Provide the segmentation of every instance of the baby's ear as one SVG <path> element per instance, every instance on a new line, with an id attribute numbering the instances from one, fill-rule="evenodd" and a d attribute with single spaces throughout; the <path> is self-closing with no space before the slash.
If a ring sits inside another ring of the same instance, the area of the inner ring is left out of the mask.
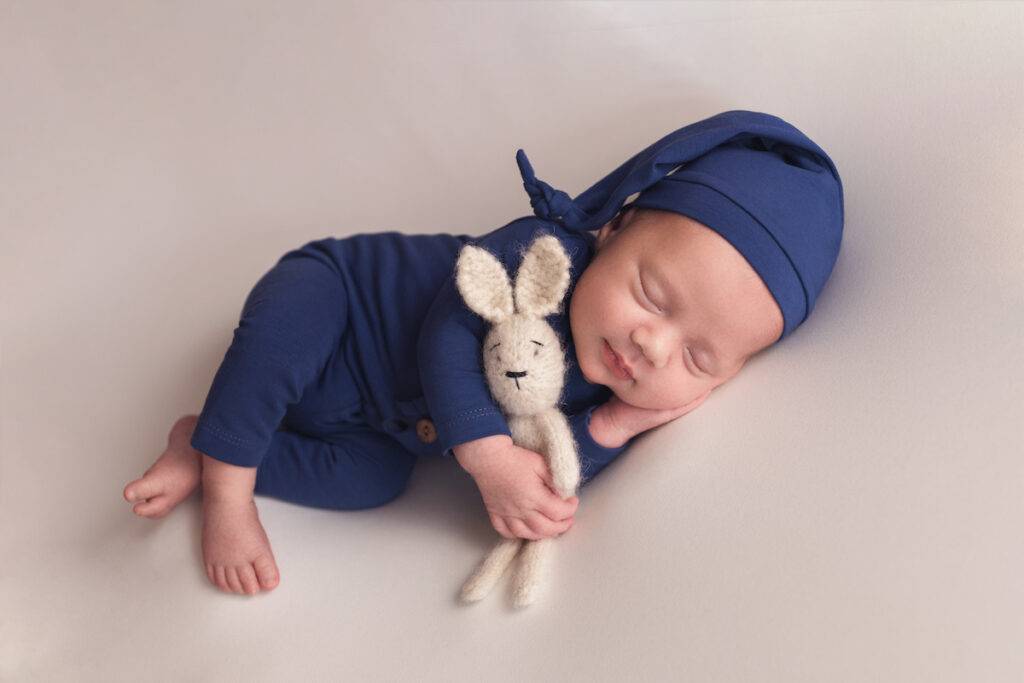
<path id="1" fill-rule="evenodd" d="M 612 220 L 600 228 L 596 234 L 595 250 L 598 251 L 604 246 L 612 230 L 613 222 Z"/>
<path id="2" fill-rule="evenodd" d="M 613 234 L 620 233 L 624 227 L 628 225 L 632 219 L 637 209 L 635 207 L 619 212 L 615 217 L 598 230 L 595 248 L 599 250 L 606 244 Z"/>

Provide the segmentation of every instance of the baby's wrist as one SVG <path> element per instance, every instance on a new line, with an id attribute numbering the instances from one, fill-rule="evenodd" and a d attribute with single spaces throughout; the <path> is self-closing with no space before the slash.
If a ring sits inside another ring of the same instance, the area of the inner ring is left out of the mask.
<path id="1" fill-rule="evenodd" d="M 512 444 L 511 436 L 500 434 L 473 440 L 457 445 L 452 448 L 455 458 L 466 472 L 472 474 L 496 452 L 506 449 Z"/>

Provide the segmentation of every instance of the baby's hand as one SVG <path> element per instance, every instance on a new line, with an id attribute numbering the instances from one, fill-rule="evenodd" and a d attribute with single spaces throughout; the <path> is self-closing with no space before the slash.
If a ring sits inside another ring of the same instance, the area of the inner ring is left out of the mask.
<path id="1" fill-rule="evenodd" d="M 609 434 L 616 445 L 623 444 L 634 436 L 675 419 L 693 410 L 701 404 L 711 392 L 711 389 L 683 406 L 665 410 L 655 410 L 636 407 L 623 401 L 613 394 L 607 402 L 596 408 L 591 418 L 592 424 L 596 421 L 600 423 L 597 429 L 603 434 Z"/>
<path id="2" fill-rule="evenodd" d="M 533 451 L 514 445 L 508 436 L 487 448 L 467 457 L 457 453 L 461 463 L 476 481 L 492 524 L 500 535 L 508 539 L 518 538 L 537 540 L 561 535 L 572 526 L 579 501 L 577 495 L 563 501 L 555 492 L 549 468 L 543 456 Z"/>

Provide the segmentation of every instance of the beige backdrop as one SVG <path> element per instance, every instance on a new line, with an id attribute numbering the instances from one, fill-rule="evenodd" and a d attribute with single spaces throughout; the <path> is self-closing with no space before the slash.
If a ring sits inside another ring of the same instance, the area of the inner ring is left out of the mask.
<path id="1" fill-rule="evenodd" d="M 1023 429 L 1024 212 L 1024 5 L 1011 3 L 345 4 L 330 2 L 0 2 L 0 681 L 558 680 L 827 681 L 1019 681 L 1024 670 Z M 337 514 L 257 499 L 283 578 L 276 592 L 251 598 L 223 594 L 209 585 L 200 564 L 198 496 L 159 522 L 134 517 L 120 490 L 158 455 L 174 418 L 200 408 L 250 286 L 287 250 L 319 237 L 385 230 L 482 234 L 530 211 L 513 156 L 523 146 L 543 179 L 576 195 L 626 156 L 674 128 L 731 108 L 782 115 L 830 151 L 845 182 L 847 223 L 842 255 L 811 320 L 688 417 L 649 433 L 584 490 L 575 528 L 562 539 L 542 603 L 516 614 L 502 592 L 469 609 L 454 602 L 458 587 L 494 537 L 472 480 L 449 462 L 421 460 L 407 494 L 383 509 Z"/>

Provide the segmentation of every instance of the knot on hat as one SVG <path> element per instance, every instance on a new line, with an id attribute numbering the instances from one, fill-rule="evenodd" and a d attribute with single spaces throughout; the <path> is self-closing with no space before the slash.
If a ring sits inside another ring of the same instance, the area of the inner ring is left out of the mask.
<path id="1" fill-rule="evenodd" d="M 578 208 L 570 196 L 563 191 L 555 189 L 543 181 L 536 178 L 534 171 L 524 151 L 520 148 L 515 155 L 523 181 L 524 187 L 530 199 L 530 203 L 536 216 L 545 219 L 573 223 L 585 216 Z"/>

